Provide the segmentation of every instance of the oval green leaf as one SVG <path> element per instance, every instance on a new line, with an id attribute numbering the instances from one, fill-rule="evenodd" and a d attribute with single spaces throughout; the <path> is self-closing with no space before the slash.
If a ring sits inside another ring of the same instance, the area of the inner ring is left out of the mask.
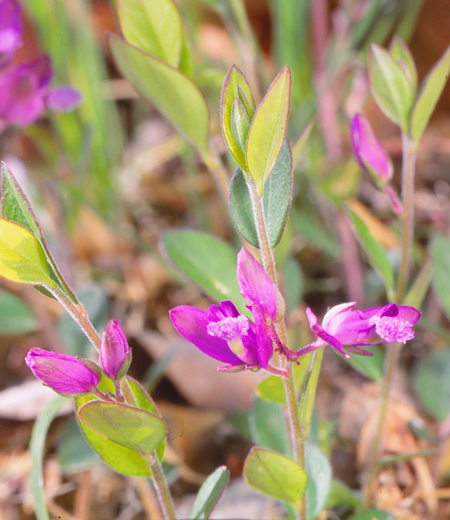
<path id="1" fill-rule="evenodd" d="M 286 139 L 273 170 L 265 185 L 263 195 L 263 202 L 270 247 L 275 248 L 281 240 L 288 216 L 292 198 L 293 180 L 292 157 L 289 143 Z M 249 191 L 242 169 L 238 168 L 230 184 L 229 202 L 232 219 L 236 229 L 243 239 L 249 242 L 255 247 L 259 247 Z"/>
<path id="2" fill-rule="evenodd" d="M 227 300 L 232 300 L 241 312 L 245 312 L 245 304 L 240 292 L 237 276 L 237 256 L 235 251 L 226 243 L 221 240 L 207 234 L 190 230 L 178 230 L 164 233 L 162 243 L 164 250 L 170 260 L 184 273 L 196 282 L 211 296 L 218 301 Z"/>
<path id="3" fill-rule="evenodd" d="M 448 238 L 441 236 L 434 236 L 431 242 L 430 249 L 431 257 L 433 261 L 433 279 L 432 283 L 440 304 L 447 317 L 450 319 L 450 241 Z"/>
<path id="4" fill-rule="evenodd" d="M 244 469 L 244 477 L 249 484 L 258 491 L 268 496 L 295 504 L 298 504 L 305 491 L 307 482 L 307 476 L 304 470 L 299 464 L 276 452 L 263 449 L 257 447 L 253 447 L 246 459 Z"/>
<path id="5" fill-rule="evenodd" d="M 372 92 L 380 108 L 388 118 L 399 125 L 404 132 L 408 132 L 409 128 L 409 117 L 414 100 L 414 90 L 405 73 L 389 52 L 373 43 L 370 48 L 369 61 L 369 75 Z"/>
<path id="6" fill-rule="evenodd" d="M 240 100 L 243 105 L 245 101 L 252 112 L 248 116 L 251 121 L 255 105 L 252 93 L 249 85 L 243 73 L 234 65 L 229 70 L 225 78 L 222 90 L 221 99 L 221 110 L 220 115 L 222 132 L 228 148 L 233 157 L 239 166 L 245 171 L 246 167 L 245 155 L 238 141 L 236 140 L 232 130 L 232 115 L 233 105 L 236 99 Z"/>
<path id="7" fill-rule="evenodd" d="M 117 13 L 121 30 L 126 41 L 164 61 L 174 67 L 178 67 L 180 60 L 184 36 L 181 18 L 178 9 L 172 0 L 115 0 Z"/>
<path id="8" fill-rule="evenodd" d="M 209 518 L 209 517 L 222 494 L 229 481 L 229 471 L 225 466 L 221 466 L 214 471 L 204 482 L 198 492 L 191 512 L 190 519 L 193 520 L 201 520 Z"/>
<path id="9" fill-rule="evenodd" d="M 289 68 L 285 67 L 276 77 L 258 108 L 254 116 L 247 140 L 246 159 L 248 172 L 256 184 L 259 196 L 263 194 L 264 184 L 274 167 L 285 139 L 289 115 L 291 86 L 291 74 Z"/>
<path id="10" fill-rule="evenodd" d="M 195 83 L 188 77 L 180 71 L 157 58 L 113 35 L 109 35 L 109 41 L 114 58 L 119 68 L 124 75 L 134 86 L 143 97 L 151 101 L 169 122 L 190 142 L 201 151 L 207 151 L 207 146 L 209 119 L 208 108 L 202 94 Z"/>
<path id="11" fill-rule="evenodd" d="M 288 454 L 290 449 L 289 437 L 285 427 L 284 408 L 282 405 L 256 398 L 249 415 L 249 427 L 254 443 L 264 448 L 274 450 L 281 453 Z"/>
<path id="12" fill-rule="evenodd" d="M 320 449 L 315 444 L 307 443 L 305 447 L 306 470 L 308 477 L 308 482 L 306 491 L 307 495 L 307 516 L 308 520 L 314 520 L 324 508 L 327 501 L 331 486 L 332 472 L 328 459 Z"/>
<path id="13" fill-rule="evenodd" d="M 411 116 L 411 135 L 417 144 L 424 131 L 446 84 L 450 70 L 450 47 L 448 47 L 444 54 L 436 64 L 422 83 L 419 94 L 415 103 Z"/>
<path id="14" fill-rule="evenodd" d="M 0 218 L 0 276 L 14 282 L 33 285 L 44 285 L 48 287 L 55 287 L 55 283 L 51 280 L 44 252 L 37 239 L 25 228 L 13 222 Z"/>

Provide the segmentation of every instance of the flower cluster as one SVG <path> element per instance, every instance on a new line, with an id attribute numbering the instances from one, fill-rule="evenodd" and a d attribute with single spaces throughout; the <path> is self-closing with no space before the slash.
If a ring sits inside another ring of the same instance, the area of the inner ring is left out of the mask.
<path id="1" fill-rule="evenodd" d="M 7 125 L 28 126 L 38 119 L 46 108 L 56 111 L 64 112 L 73 110 L 82 100 L 81 94 L 76 90 L 67 86 L 51 88 L 53 73 L 50 57 L 46 55 L 42 55 L 29 62 L 20 64 L 9 68 L 0 75 L 0 130 Z M 6 67 L 10 62 L 16 49 L 22 45 L 22 36 L 21 9 L 17 0 L 0 0 L 0 68 Z"/>
<path id="2" fill-rule="evenodd" d="M 188 306 L 178 306 L 170 311 L 170 317 L 174 326 L 181 336 L 188 340 L 204 353 L 225 364 L 218 370 L 235 371 L 246 369 L 256 370 L 261 368 L 280 375 L 284 374 L 269 364 L 274 351 L 274 344 L 278 352 L 290 360 L 294 360 L 328 344 L 339 354 L 348 358 L 351 354 L 374 355 L 360 347 L 385 342 L 406 342 L 414 337 L 413 327 L 421 317 L 421 313 L 413 307 L 392 304 L 360 311 L 355 309 L 355 303 L 346 303 L 335 306 L 327 312 L 321 326 L 310 308 L 306 310 L 311 332 L 318 338 L 315 342 L 295 352 L 283 345 L 276 331 L 275 325 L 284 315 L 284 305 L 281 297 L 262 267 L 248 251 L 242 249 L 238 255 L 237 268 L 237 275 L 242 294 L 248 303 L 248 308 L 253 313 L 254 322 L 240 313 L 231 301 L 225 301 L 217 305 L 211 305 L 207 311 Z"/>
<path id="3" fill-rule="evenodd" d="M 31 349 L 25 359 L 27 364 L 35 376 L 57 393 L 66 397 L 76 397 L 88 393 L 96 393 L 96 388 L 102 379 L 102 371 L 117 384 L 125 376 L 131 361 L 131 351 L 119 322 L 110 320 L 107 325 L 103 334 L 100 350 L 100 358 L 101 368 L 93 362 L 83 358 L 52 352 L 38 348 Z"/>

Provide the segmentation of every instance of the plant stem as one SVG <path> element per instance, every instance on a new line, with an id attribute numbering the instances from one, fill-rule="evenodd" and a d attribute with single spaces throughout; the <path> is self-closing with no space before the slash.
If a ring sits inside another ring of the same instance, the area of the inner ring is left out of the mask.
<path id="1" fill-rule="evenodd" d="M 175 510 L 170 491 L 161 466 L 157 456 L 154 451 L 145 457 L 151 471 L 151 477 L 159 499 L 159 503 L 162 509 L 163 517 L 166 520 L 176 520 Z"/>
<path id="2" fill-rule="evenodd" d="M 94 345 L 97 350 L 100 350 L 101 343 L 101 339 L 91 322 L 85 308 L 81 303 L 75 304 L 61 291 L 57 287 L 53 288 L 46 287 L 61 304 L 71 316 L 78 324 L 91 343 Z"/>
<path id="3" fill-rule="evenodd" d="M 403 299 L 408 281 L 414 232 L 414 186 L 416 151 L 416 146 L 413 141 L 406 133 L 402 133 L 402 201 L 403 205 L 402 226 L 402 249 L 395 303 L 400 304 Z M 379 459 L 382 447 L 382 441 L 389 398 L 393 377 L 401 352 L 402 344 L 396 343 L 387 349 L 384 378 L 382 382 L 378 421 L 372 450 L 367 469 L 367 475 L 362 502 L 363 509 L 367 509 L 371 505 L 373 488 L 379 465 Z"/>
<path id="4" fill-rule="evenodd" d="M 288 377 L 284 379 L 284 385 L 286 397 L 286 417 L 294 459 L 298 463 L 304 468 L 305 466 L 304 446 L 302 430 L 299 419 L 299 413 L 295 388 L 295 382 L 292 364 L 288 362 L 285 356 L 280 356 L 280 365 L 282 369 L 287 371 Z M 275 263 L 273 252 L 270 247 L 264 213 L 263 198 L 257 195 L 256 187 L 250 179 L 248 184 L 261 254 L 264 268 L 267 274 L 272 282 L 278 290 L 278 283 L 276 274 Z M 276 331 L 282 343 L 287 346 L 286 330 L 284 318 L 275 324 Z M 297 520 L 306 520 L 306 498 L 304 493 L 300 501 L 297 511 Z"/>

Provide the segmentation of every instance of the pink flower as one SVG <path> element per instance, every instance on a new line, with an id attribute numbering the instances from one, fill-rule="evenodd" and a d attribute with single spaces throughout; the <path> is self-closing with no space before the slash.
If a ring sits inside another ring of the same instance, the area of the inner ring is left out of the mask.
<path id="1" fill-rule="evenodd" d="M 25 359 L 27 364 L 35 376 L 52 389 L 59 394 L 66 397 L 76 397 L 93 391 L 99 383 L 101 379 L 101 372 L 98 366 L 88 360 L 81 358 L 57 353 L 38 348 L 29 351 Z"/>
<path id="2" fill-rule="evenodd" d="M 22 34 L 23 28 L 21 20 L 21 8 L 17 0 L 0 0 L 0 68 L 8 65 L 16 49 L 20 48 L 22 45 Z"/>
<path id="3" fill-rule="evenodd" d="M 131 350 L 129 346 L 125 335 L 118 321 L 110 320 L 107 325 L 103 333 L 100 351 L 100 359 L 102 367 L 107 376 L 114 380 L 120 380 L 126 373 L 131 362 Z"/>

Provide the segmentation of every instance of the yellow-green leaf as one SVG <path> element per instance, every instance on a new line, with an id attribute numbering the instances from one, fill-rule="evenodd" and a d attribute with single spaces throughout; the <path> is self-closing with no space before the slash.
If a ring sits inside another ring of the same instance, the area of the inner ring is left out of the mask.
<path id="1" fill-rule="evenodd" d="M 409 49 L 404 41 L 398 36 L 394 36 L 391 44 L 389 49 L 393 58 L 403 69 L 406 73 L 407 77 L 411 84 L 415 92 L 417 88 L 417 72 L 413 57 Z"/>
<path id="2" fill-rule="evenodd" d="M 371 44 L 369 59 L 369 73 L 371 89 L 379 107 L 391 120 L 399 125 L 404 132 L 408 132 L 409 128 L 409 117 L 414 100 L 414 90 L 404 71 L 394 59 L 389 52 L 375 44 Z"/>
<path id="3" fill-rule="evenodd" d="M 178 67 L 181 55 L 184 35 L 181 18 L 178 9 L 172 0 L 116 0 L 116 9 L 122 33 L 126 41 L 166 62 L 174 67 Z"/>
<path id="4" fill-rule="evenodd" d="M 12 281 L 24 284 L 37 285 L 43 285 L 54 288 L 55 284 L 50 278 L 47 264 L 43 250 L 37 239 L 25 228 L 17 224 L 4 219 L 0 217 L 0 276 Z"/>
<path id="5" fill-rule="evenodd" d="M 237 67 L 233 65 L 229 70 L 226 76 L 222 90 L 221 99 L 221 126 L 224 138 L 231 154 L 243 171 L 247 170 L 244 152 L 236 139 L 232 130 L 232 115 L 235 99 L 238 99 L 242 104 L 250 113 L 246 113 L 251 121 L 255 109 L 255 105 L 250 87 L 243 73 Z"/>
<path id="6" fill-rule="evenodd" d="M 276 77 L 256 112 L 249 132 L 247 142 L 246 157 L 248 172 L 256 184 L 259 196 L 262 196 L 264 184 L 274 167 L 285 138 L 287 127 L 290 106 L 291 76 L 289 68 L 285 67 Z"/>
<path id="7" fill-rule="evenodd" d="M 416 143 L 418 142 L 425 129 L 439 99 L 441 95 L 450 71 L 450 48 L 449 46 L 444 54 L 430 72 L 421 85 L 420 91 L 414 106 L 411 116 L 411 135 Z"/>
<path id="8" fill-rule="evenodd" d="M 144 98 L 149 99 L 174 127 L 189 141 L 201 151 L 207 151 L 207 146 L 209 119 L 208 108 L 202 94 L 196 84 L 183 73 L 151 55 L 126 42 L 114 35 L 110 35 L 109 40 L 112 52 L 118 66 L 127 79 L 131 82 Z"/>

